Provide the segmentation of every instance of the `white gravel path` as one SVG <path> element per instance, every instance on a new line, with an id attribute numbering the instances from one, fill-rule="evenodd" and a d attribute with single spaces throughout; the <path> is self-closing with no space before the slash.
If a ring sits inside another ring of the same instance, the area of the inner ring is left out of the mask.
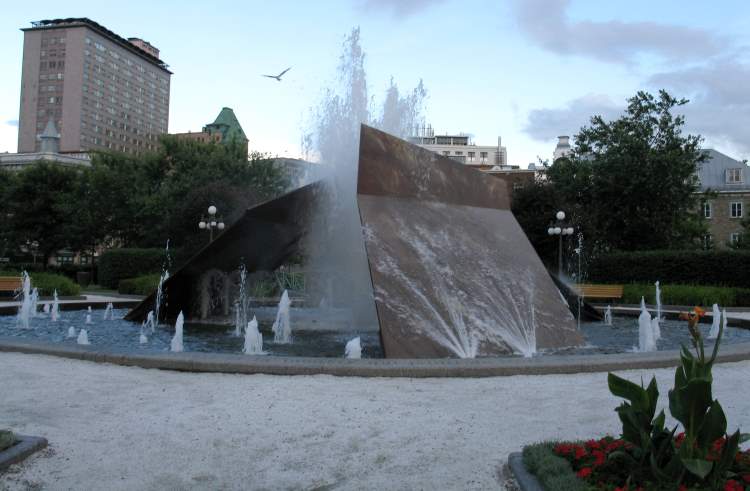
<path id="1" fill-rule="evenodd" d="M 520 376 L 479 379 L 370 379 L 323 376 L 280 376 L 183 373 L 107 365 L 36 355 L 0 353 L 0 427 L 10 427 L 21 433 L 45 436 L 50 440 L 50 448 L 0 476 L 0 489 L 82 489 L 86 490 L 231 489 L 503 489 L 500 468 L 510 452 L 519 450 L 525 444 L 549 438 L 575 439 L 617 433 L 619 427 L 614 408 L 619 401 L 608 393 L 605 373 L 572 375 Z M 750 362 L 715 366 L 715 395 L 722 403 L 732 428 L 750 429 Z M 672 369 L 623 372 L 631 380 L 648 379 L 655 371 L 664 401 L 674 373 Z"/>

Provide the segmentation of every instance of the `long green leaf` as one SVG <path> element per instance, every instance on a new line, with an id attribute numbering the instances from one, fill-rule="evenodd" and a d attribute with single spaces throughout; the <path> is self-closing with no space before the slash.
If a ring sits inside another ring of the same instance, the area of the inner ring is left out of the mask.
<path id="1" fill-rule="evenodd" d="M 701 459 L 682 459 L 682 463 L 688 471 L 697 476 L 701 479 L 703 479 L 710 473 L 713 466 L 713 463 L 709 461 Z"/>

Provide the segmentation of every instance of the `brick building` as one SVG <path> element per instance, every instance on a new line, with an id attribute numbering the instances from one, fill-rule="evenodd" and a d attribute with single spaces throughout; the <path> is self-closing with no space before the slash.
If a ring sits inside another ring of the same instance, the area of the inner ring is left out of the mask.
<path id="1" fill-rule="evenodd" d="M 709 224 L 709 234 L 705 239 L 706 245 L 711 245 L 718 248 L 723 248 L 739 240 L 743 231 L 742 222 L 748 215 L 748 207 L 750 207 L 750 167 L 747 163 L 738 161 L 713 149 L 707 149 L 709 159 L 703 163 L 698 173 L 700 181 L 701 193 L 709 192 L 713 194 L 701 204 L 703 215 Z"/>

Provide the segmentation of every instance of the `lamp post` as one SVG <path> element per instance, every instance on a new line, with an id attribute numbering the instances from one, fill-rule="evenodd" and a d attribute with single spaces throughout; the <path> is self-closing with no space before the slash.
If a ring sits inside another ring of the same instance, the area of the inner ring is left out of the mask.
<path id="1" fill-rule="evenodd" d="M 202 216 L 200 221 L 198 225 L 199 229 L 204 230 L 208 230 L 210 234 L 210 238 L 209 242 L 212 242 L 213 238 L 213 230 L 215 229 L 222 230 L 226 227 L 220 215 L 217 216 L 217 209 L 214 205 L 208 206 L 208 217 Z"/>
<path id="2" fill-rule="evenodd" d="M 556 221 L 551 222 L 547 230 L 549 236 L 557 235 L 559 237 L 558 252 L 558 277 L 562 277 L 562 238 L 566 235 L 572 235 L 575 229 L 564 222 L 565 218 L 565 212 L 559 211 L 555 214 Z"/>

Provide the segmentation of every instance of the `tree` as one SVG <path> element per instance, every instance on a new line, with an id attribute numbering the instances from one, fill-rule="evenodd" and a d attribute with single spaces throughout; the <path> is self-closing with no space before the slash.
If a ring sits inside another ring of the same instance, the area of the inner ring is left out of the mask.
<path id="1" fill-rule="evenodd" d="M 11 242 L 19 246 L 36 247 L 43 257 L 45 266 L 49 257 L 57 251 L 69 245 L 72 235 L 70 227 L 73 212 L 69 205 L 77 174 L 76 170 L 49 163 L 39 162 L 19 172 L 14 178 L 6 197 L 7 210 L 11 217 L 8 228 Z"/>
<path id="2" fill-rule="evenodd" d="M 689 102 L 685 99 L 676 99 L 663 90 L 656 97 L 643 91 L 629 99 L 625 113 L 618 120 L 606 121 L 600 116 L 592 117 L 590 126 L 583 127 L 575 138 L 574 153 L 568 158 L 558 159 L 548 170 L 547 177 L 577 227 L 582 230 L 589 246 L 601 250 L 633 250 L 688 247 L 696 243 L 705 232 L 705 224 L 698 210 L 698 180 L 695 168 L 707 158 L 700 148 L 702 137 L 695 135 L 683 135 L 684 116 L 672 114 L 674 109 Z"/>

